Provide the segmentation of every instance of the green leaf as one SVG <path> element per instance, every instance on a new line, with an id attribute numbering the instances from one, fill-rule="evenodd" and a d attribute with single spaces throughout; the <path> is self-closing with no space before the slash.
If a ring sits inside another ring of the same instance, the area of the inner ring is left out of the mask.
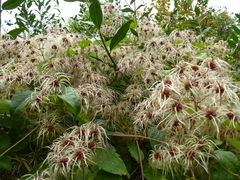
<path id="1" fill-rule="evenodd" d="M 235 148 L 240 151 L 240 141 L 234 138 L 229 138 L 228 137 L 227 142 Z"/>
<path id="2" fill-rule="evenodd" d="M 83 40 L 79 42 L 79 46 L 83 49 L 90 45 L 91 43 L 91 41 L 86 39 L 84 40 Z"/>
<path id="3" fill-rule="evenodd" d="M 216 149 L 215 154 L 217 159 L 220 164 L 226 169 L 232 172 L 236 172 L 236 171 L 240 170 L 240 163 L 236 155 L 229 151 L 217 150 Z"/>
<path id="4" fill-rule="evenodd" d="M 118 175 L 128 175 L 128 172 L 126 167 L 123 161 L 116 152 L 112 149 L 96 149 L 95 152 L 95 157 L 93 160 L 99 168 L 107 172 Z"/>
<path id="5" fill-rule="evenodd" d="M 71 48 L 68 48 L 66 52 L 66 55 L 69 57 L 73 56 L 78 54 L 76 51 Z"/>
<path id="6" fill-rule="evenodd" d="M 98 168 L 96 169 L 91 168 L 91 169 L 87 167 L 84 167 L 84 174 L 82 170 L 79 171 L 79 170 L 74 171 L 73 178 L 72 176 L 71 180 L 95 180 L 96 178 L 96 176 L 99 170 Z"/>
<path id="7" fill-rule="evenodd" d="M 93 0 L 89 8 L 89 10 L 90 16 L 92 21 L 96 27 L 96 28 L 100 30 L 101 25 L 103 20 L 103 16 L 100 4 L 98 1 L 99 0 Z"/>
<path id="8" fill-rule="evenodd" d="M 66 91 L 62 94 L 64 95 L 59 95 L 57 96 L 69 105 L 71 106 L 71 107 L 74 111 L 75 115 L 77 115 L 80 111 L 80 99 L 79 95 L 74 88 L 68 87 L 64 90 Z"/>
<path id="9" fill-rule="evenodd" d="M 232 27 L 235 32 L 239 35 L 240 35 L 240 29 L 235 25 L 232 26 Z"/>
<path id="10" fill-rule="evenodd" d="M 134 13 L 134 11 L 130 8 L 125 8 L 121 10 L 123 11 L 121 12 L 130 12 Z"/>
<path id="11" fill-rule="evenodd" d="M 111 50 L 118 45 L 118 43 L 122 41 L 125 37 L 129 29 L 131 24 L 133 21 L 131 20 L 129 21 L 122 25 L 122 26 L 117 32 L 112 39 L 110 45 L 110 50 Z"/>
<path id="12" fill-rule="evenodd" d="M 231 48 L 236 48 L 237 44 L 233 39 L 228 39 L 228 44 L 230 47 Z"/>
<path id="13" fill-rule="evenodd" d="M 0 114 L 9 113 L 10 111 L 10 102 L 6 100 L 0 100 Z"/>
<path id="14" fill-rule="evenodd" d="M 77 1 L 82 2 L 87 2 L 89 0 L 65 0 L 63 1 L 69 2 L 73 2 Z"/>
<path id="15" fill-rule="evenodd" d="M 123 178 L 121 176 L 113 174 L 108 173 L 103 171 L 99 171 L 97 175 L 96 177 L 95 175 L 95 179 L 98 180 L 122 180 Z"/>
<path id="16" fill-rule="evenodd" d="M 137 0 L 131 0 L 130 4 L 132 4 Z"/>
<path id="17" fill-rule="evenodd" d="M 92 119 L 92 117 L 88 115 L 88 114 L 83 111 L 82 111 L 77 115 L 76 119 L 80 121 L 82 123 L 90 122 Z"/>
<path id="18" fill-rule="evenodd" d="M 161 131 L 156 128 L 150 128 L 148 131 L 148 135 L 149 137 L 160 141 L 164 141 L 165 139 L 165 134 Z M 156 145 L 161 144 L 155 141 L 150 140 L 150 143 L 153 149 L 155 146 Z"/>
<path id="19" fill-rule="evenodd" d="M 161 173 L 160 172 L 160 171 L 152 169 L 149 165 L 150 164 L 145 164 L 144 167 L 144 176 L 146 179 L 147 180 L 168 180 L 164 177 L 163 177 Z"/>
<path id="20" fill-rule="evenodd" d="M 25 0 L 7 0 L 7 1 L 3 3 L 2 8 L 4 10 L 9 10 L 14 9 L 23 3 Z"/>
<path id="21" fill-rule="evenodd" d="M 193 46 L 197 48 L 203 49 L 204 47 L 205 49 L 205 44 L 194 43 L 193 41 L 192 46 Z"/>
<path id="22" fill-rule="evenodd" d="M 133 143 L 129 144 L 128 145 L 128 149 L 132 157 L 138 162 L 139 162 L 138 153 L 136 145 Z M 141 149 L 140 152 L 141 162 L 144 158 L 144 154 Z"/>
<path id="23" fill-rule="evenodd" d="M 20 36 L 18 35 L 25 31 L 25 28 L 17 28 L 15 29 L 14 29 L 8 32 L 7 34 L 8 34 L 13 38 L 15 39 L 17 36 Z"/>
<path id="24" fill-rule="evenodd" d="M 213 139 L 213 141 L 215 144 L 215 145 L 219 146 L 223 144 L 223 141 L 222 141 L 218 139 Z"/>
<path id="25" fill-rule="evenodd" d="M 197 6 L 196 5 L 194 10 L 197 17 L 198 16 L 199 16 L 201 11 L 199 7 Z"/>
<path id="26" fill-rule="evenodd" d="M 184 41 L 185 40 L 182 40 L 178 39 L 180 40 L 175 40 L 174 43 L 176 45 L 182 44 Z"/>
<path id="27" fill-rule="evenodd" d="M 238 19 L 239 23 L 240 21 L 240 13 L 237 14 L 237 12 L 235 15 Z"/>
<path id="28" fill-rule="evenodd" d="M 11 158 L 8 156 L 4 156 L 0 157 L 0 169 L 9 170 L 7 171 L 11 170 L 12 163 L 11 162 Z"/>
<path id="29" fill-rule="evenodd" d="M 200 52 L 202 53 L 198 53 L 196 56 L 196 60 L 197 59 L 201 61 L 207 58 L 208 56 L 206 52 Z"/>
<path id="30" fill-rule="evenodd" d="M 8 134 L 4 131 L 0 131 L 0 151 L 7 149 L 10 145 L 10 138 Z"/>
<path id="31" fill-rule="evenodd" d="M 130 31 L 131 29 L 131 33 L 137 37 L 138 37 L 138 33 L 133 29 L 131 27 Z"/>
<path id="32" fill-rule="evenodd" d="M 27 91 L 23 92 L 17 93 L 12 97 L 10 104 L 10 113 L 12 114 L 16 113 L 20 111 L 25 107 L 26 103 L 26 99 L 30 97 L 32 93 L 32 91 Z"/>
<path id="33" fill-rule="evenodd" d="M 236 180 L 237 177 L 225 170 L 222 166 L 217 163 L 214 163 L 214 165 L 210 170 L 210 179 L 213 180 Z"/>

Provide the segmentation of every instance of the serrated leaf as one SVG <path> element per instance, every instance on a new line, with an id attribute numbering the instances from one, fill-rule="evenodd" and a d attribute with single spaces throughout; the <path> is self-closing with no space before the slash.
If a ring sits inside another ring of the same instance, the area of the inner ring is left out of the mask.
<path id="1" fill-rule="evenodd" d="M 25 0 L 8 0 L 2 4 L 2 9 L 5 10 L 9 10 L 14 9 L 23 3 Z"/>
<path id="2" fill-rule="evenodd" d="M 99 168 L 107 172 L 118 175 L 128 175 L 128 172 L 126 167 L 123 161 L 118 154 L 111 149 L 105 150 L 107 149 L 96 149 L 95 152 L 95 157 L 93 160 Z"/>
<path id="3" fill-rule="evenodd" d="M 89 10 L 90 16 L 92 21 L 96 27 L 96 28 L 100 30 L 101 25 L 103 20 L 103 16 L 100 3 L 99 4 L 98 0 L 93 0 L 89 8 Z"/>
<path id="4" fill-rule="evenodd" d="M 133 21 L 131 20 L 127 22 L 120 27 L 120 28 L 114 36 L 111 41 L 110 46 L 110 50 L 111 50 L 119 44 L 119 42 L 121 42 L 125 37 L 129 29 L 131 24 Z"/>
<path id="5" fill-rule="evenodd" d="M 164 141 L 165 139 L 165 134 L 161 131 L 156 128 L 150 128 L 148 131 L 148 137 L 161 141 Z M 150 143 L 153 149 L 155 146 L 156 145 L 157 145 L 160 143 L 152 140 L 150 140 Z"/>
<path id="6" fill-rule="evenodd" d="M 74 88 L 69 87 L 67 88 L 66 89 L 63 95 L 59 95 L 57 96 L 73 108 L 75 115 L 77 115 L 80 111 L 80 99 L 79 95 Z"/>
<path id="7" fill-rule="evenodd" d="M 227 141 L 227 142 L 235 148 L 240 151 L 240 141 L 236 139 L 232 138 L 228 138 Z"/>
<path id="8" fill-rule="evenodd" d="M 139 160 L 137 148 L 135 144 L 131 143 L 132 144 L 128 144 L 128 151 L 129 151 L 131 156 L 138 162 L 139 162 Z M 144 158 L 144 154 L 140 148 L 140 154 L 141 162 Z"/>
<path id="9" fill-rule="evenodd" d="M 10 111 L 10 102 L 6 100 L 0 100 L 0 114 L 9 113 Z"/>
<path id="10" fill-rule="evenodd" d="M 12 113 L 12 114 L 16 113 L 20 111 L 25 107 L 26 103 L 26 99 L 31 96 L 32 92 L 33 91 L 26 91 L 24 92 L 16 93 L 12 98 L 10 104 L 10 113 Z"/>
<path id="11" fill-rule="evenodd" d="M 12 163 L 11 162 L 11 158 L 8 156 L 4 156 L 0 157 L 0 169 L 9 170 L 7 171 L 11 170 Z"/>
<path id="12" fill-rule="evenodd" d="M 217 150 L 216 149 L 215 154 L 216 158 L 219 163 L 226 169 L 232 172 L 236 172 L 236 171 L 240 170 L 240 163 L 236 155 L 229 151 Z"/>

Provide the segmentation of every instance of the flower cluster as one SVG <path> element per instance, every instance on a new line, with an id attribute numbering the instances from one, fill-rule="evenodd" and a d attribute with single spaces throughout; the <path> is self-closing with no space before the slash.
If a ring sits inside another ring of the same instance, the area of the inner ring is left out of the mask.
<path id="1" fill-rule="evenodd" d="M 209 158 L 213 157 L 212 153 L 215 147 L 214 142 L 213 142 L 206 137 L 199 138 L 197 137 L 193 137 L 191 138 L 187 138 L 181 142 L 182 144 L 181 145 L 179 141 L 174 142 L 170 142 L 165 145 L 161 146 L 156 150 L 151 153 L 150 157 L 150 161 L 151 165 L 155 167 L 163 170 L 163 173 L 167 173 L 171 172 L 172 174 L 177 171 L 183 167 L 185 172 L 185 174 L 189 170 L 195 167 L 200 167 L 204 168 L 208 173 L 208 164 Z"/>
<path id="2" fill-rule="evenodd" d="M 53 143 L 50 147 L 50 151 L 45 161 L 48 165 L 49 168 L 43 171 L 40 175 L 41 178 L 47 178 L 51 179 L 51 178 L 55 179 L 59 174 L 66 176 L 72 173 L 75 167 L 80 169 L 85 166 L 88 166 L 89 163 L 92 163 L 91 159 L 94 154 L 94 149 L 99 148 L 104 148 L 106 144 L 107 139 L 105 129 L 100 126 L 94 123 L 88 123 L 78 127 L 72 127 L 71 131 L 64 134 L 53 142 Z"/>
<path id="3" fill-rule="evenodd" d="M 113 36 L 115 32 L 115 30 L 119 28 L 123 22 L 123 18 L 120 13 L 120 8 L 116 5 L 112 3 L 106 3 L 105 5 L 104 3 L 102 10 L 103 8 L 104 19 L 104 23 L 101 28 L 102 33 L 106 36 L 109 37 Z"/>

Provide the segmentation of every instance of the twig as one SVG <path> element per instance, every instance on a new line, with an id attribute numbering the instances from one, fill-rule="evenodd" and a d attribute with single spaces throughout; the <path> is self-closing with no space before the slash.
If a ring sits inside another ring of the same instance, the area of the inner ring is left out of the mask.
<path id="1" fill-rule="evenodd" d="M 30 135 L 37 129 L 40 128 L 38 126 L 36 127 L 32 130 L 26 135 L 22 138 L 16 143 L 2 153 L 0 156 L 1 157 L 4 155 L 16 146 Z"/>
<path id="2" fill-rule="evenodd" d="M 141 175 L 141 179 L 144 180 L 144 174 L 142 161 L 141 157 L 139 144 L 138 140 L 135 141 L 137 149 L 138 158 L 140 165 Z"/>
<path id="3" fill-rule="evenodd" d="M 114 69 L 115 71 L 117 67 L 117 65 L 113 59 L 110 53 L 110 52 L 107 47 L 105 43 L 105 41 L 100 31 L 99 30 L 99 34 L 102 42 L 105 50 L 108 56 L 112 63 L 112 65 Z"/>
<path id="4" fill-rule="evenodd" d="M 125 134 L 109 134 L 109 136 L 122 137 L 133 138 L 137 138 L 150 140 L 160 143 L 168 144 L 166 142 L 158 140 L 159 139 L 156 139 L 144 136 L 139 135 Z"/>

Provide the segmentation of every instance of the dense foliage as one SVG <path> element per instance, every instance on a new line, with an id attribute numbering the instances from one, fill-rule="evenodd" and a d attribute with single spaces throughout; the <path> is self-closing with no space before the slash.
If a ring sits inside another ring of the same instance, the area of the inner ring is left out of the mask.
<path id="1" fill-rule="evenodd" d="M 238 32 L 239 26 L 234 24 L 235 31 L 229 31 L 230 37 L 222 40 L 216 31 L 204 36 L 191 22 L 189 29 L 177 28 L 178 24 L 173 23 L 170 30 L 151 15 L 151 8 L 143 12 L 138 10 L 142 6 L 136 7 L 133 0 L 121 12 L 118 3 L 107 3 L 101 4 L 96 0 L 84 1 L 82 12 L 83 16 L 75 17 L 75 21 L 80 18 L 80 22 L 71 21 L 69 28 L 75 32 L 69 32 L 61 28 L 54 27 L 45 34 L 40 34 L 26 38 L 13 39 L 5 35 L 0 41 L 0 167 L 0 178 L 15 179 L 142 179 L 152 180 L 157 179 L 228 179 L 233 180 L 239 178 L 240 168 L 240 114 L 239 83 L 234 75 L 234 68 L 230 63 L 236 62 L 235 54 L 239 46 L 238 39 L 231 38 Z M 192 16 L 186 12 L 191 10 L 178 7 L 177 11 L 185 16 Z M 202 0 L 198 8 L 201 13 L 206 5 Z M 19 1 L 18 6 L 28 1 Z M 231 42 L 233 49 L 228 49 Z M 157 19 L 164 17 L 158 14 Z M 164 8 L 160 4 L 162 12 Z"/>

